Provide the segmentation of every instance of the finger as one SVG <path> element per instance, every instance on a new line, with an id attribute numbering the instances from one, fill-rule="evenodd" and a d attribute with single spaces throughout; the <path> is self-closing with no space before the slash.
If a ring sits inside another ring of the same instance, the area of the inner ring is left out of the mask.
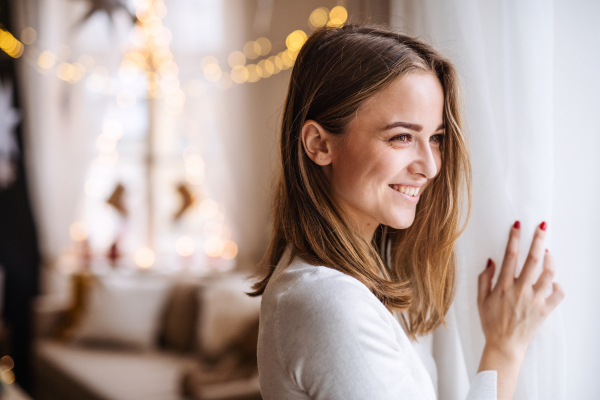
<path id="1" fill-rule="evenodd" d="M 529 252 L 516 284 L 523 285 L 527 284 L 532 285 L 535 278 L 535 274 L 539 264 L 542 260 L 544 253 L 544 241 L 546 234 L 545 230 L 547 225 L 543 222 L 537 226 Z"/>
<path id="2" fill-rule="evenodd" d="M 510 230 L 509 237 L 503 260 L 496 287 L 502 286 L 507 287 L 513 284 L 519 250 L 520 234 L 520 224 L 517 220 Z"/>
<path id="3" fill-rule="evenodd" d="M 555 273 L 554 260 L 553 256 L 546 250 L 543 261 L 543 271 L 540 275 L 537 281 L 533 286 L 534 291 L 541 294 L 545 296 L 552 283 Z"/>
<path id="4" fill-rule="evenodd" d="M 562 301 L 565 296 L 564 290 L 562 289 L 561 285 L 556 282 L 552 283 L 553 290 L 552 294 L 546 298 L 546 305 L 549 311 L 551 311 Z"/>
<path id="5" fill-rule="evenodd" d="M 479 274 L 478 281 L 478 295 L 477 300 L 479 306 L 483 305 L 484 301 L 489 295 L 491 291 L 492 281 L 494 275 L 495 265 L 491 259 L 488 259 L 488 263 L 485 270 Z"/>

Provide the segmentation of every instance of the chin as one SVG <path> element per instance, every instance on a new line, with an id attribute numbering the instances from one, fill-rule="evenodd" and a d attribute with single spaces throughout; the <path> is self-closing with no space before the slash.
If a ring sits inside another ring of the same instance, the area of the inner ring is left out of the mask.
<path id="1" fill-rule="evenodd" d="M 398 216 L 394 216 L 393 218 L 387 218 L 382 224 L 390 227 L 396 229 L 406 229 L 410 227 L 414 222 L 415 216 L 414 211 L 408 215 L 410 213 L 402 213 L 406 215 Z"/>

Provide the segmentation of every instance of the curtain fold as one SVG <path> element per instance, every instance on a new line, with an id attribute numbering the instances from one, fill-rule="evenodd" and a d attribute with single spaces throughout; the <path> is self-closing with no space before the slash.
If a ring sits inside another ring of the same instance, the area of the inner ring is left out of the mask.
<path id="1" fill-rule="evenodd" d="M 441 326 L 433 335 L 431 353 L 437 364 L 438 395 L 440 400 L 464 400 L 469 384 L 477 371 L 485 340 L 481 329 L 476 300 L 478 275 L 484 268 L 489 256 L 500 266 L 511 224 L 520 219 L 522 228 L 521 247 L 517 271 L 518 275 L 529 249 L 536 226 L 544 220 L 549 224 L 545 245 L 552 252 L 553 151 L 553 2 L 535 0 L 492 2 L 473 0 L 392 0 L 391 23 L 397 30 L 418 36 L 430 42 L 453 60 L 459 70 L 464 86 L 467 135 L 471 150 L 473 169 L 473 207 L 469 226 L 458 241 L 459 279 L 457 295 L 448 316 L 448 332 Z M 560 305 L 547 319 L 530 345 L 521 367 L 514 400 L 566 400 L 565 337 Z M 497 267 L 495 283 L 499 272 Z"/>

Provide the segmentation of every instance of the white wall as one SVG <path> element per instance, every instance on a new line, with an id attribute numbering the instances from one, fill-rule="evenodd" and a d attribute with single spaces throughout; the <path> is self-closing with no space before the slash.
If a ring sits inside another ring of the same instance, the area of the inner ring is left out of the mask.
<path id="1" fill-rule="evenodd" d="M 593 0 L 555 0 L 554 44 L 555 42 L 554 65 L 554 106 L 555 180 L 553 206 L 553 248 L 558 268 L 557 279 L 563 286 L 567 295 L 561 304 L 567 340 L 567 371 L 568 399 L 600 399 L 600 345 L 599 341 L 600 323 L 600 258 L 597 253 L 600 247 L 600 29 L 598 22 L 600 15 L 600 2 Z"/>

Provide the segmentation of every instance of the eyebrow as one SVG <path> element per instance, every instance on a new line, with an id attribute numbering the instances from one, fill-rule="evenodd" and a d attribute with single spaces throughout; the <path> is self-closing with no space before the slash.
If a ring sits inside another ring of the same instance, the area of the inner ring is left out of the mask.
<path id="1" fill-rule="evenodd" d="M 388 130 L 399 127 L 403 127 L 417 132 L 421 132 L 423 128 L 421 125 L 401 121 L 397 121 L 384 127 L 383 130 Z M 436 131 L 438 131 L 445 128 L 444 122 L 437 127 Z"/>

